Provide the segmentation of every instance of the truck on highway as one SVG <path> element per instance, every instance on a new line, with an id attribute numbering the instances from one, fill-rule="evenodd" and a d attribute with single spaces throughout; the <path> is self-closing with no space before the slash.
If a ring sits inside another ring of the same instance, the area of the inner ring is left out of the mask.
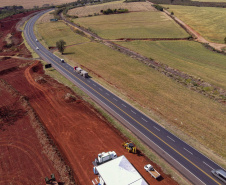
<path id="1" fill-rule="evenodd" d="M 84 78 L 88 78 L 88 72 L 87 72 L 83 70 L 80 72 L 80 75 L 84 77 Z"/>
<path id="2" fill-rule="evenodd" d="M 79 75 L 82 70 L 80 67 L 79 67 L 78 66 L 75 70 Z"/>
<path id="3" fill-rule="evenodd" d="M 161 175 L 155 170 L 151 164 L 148 164 L 144 166 L 144 169 L 151 174 L 152 177 L 156 179 L 160 177 Z"/>

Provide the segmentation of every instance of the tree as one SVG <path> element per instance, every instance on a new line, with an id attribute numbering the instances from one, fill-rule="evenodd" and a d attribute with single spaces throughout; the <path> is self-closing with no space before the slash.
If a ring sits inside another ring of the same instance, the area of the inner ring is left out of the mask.
<path id="1" fill-rule="evenodd" d="M 226 43 L 226 36 L 224 39 L 225 45 Z"/>
<path id="2" fill-rule="evenodd" d="M 66 42 L 63 40 L 58 40 L 60 41 L 56 42 L 56 48 L 57 46 L 59 53 L 60 51 L 62 55 L 63 53 L 65 48 Z"/>

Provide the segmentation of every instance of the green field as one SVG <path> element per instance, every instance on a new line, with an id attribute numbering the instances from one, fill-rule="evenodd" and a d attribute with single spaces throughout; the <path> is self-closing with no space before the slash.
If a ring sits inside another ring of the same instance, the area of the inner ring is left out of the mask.
<path id="1" fill-rule="evenodd" d="M 206 2 L 226 2 L 226 0 L 191 0 L 193 1 Z"/>
<path id="2" fill-rule="evenodd" d="M 73 66 L 78 65 L 87 70 L 94 80 L 96 80 L 104 86 L 106 86 L 112 91 L 135 106 L 143 111 L 148 115 L 156 120 L 178 136 L 184 139 L 190 144 L 196 148 L 200 149 L 200 145 L 189 138 L 190 137 L 204 145 L 206 147 L 214 151 L 225 159 L 226 157 L 225 149 L 226 141 L 223 139 L 226 134 L 226 128 L 224 125 L 224 120 L 226 119 L 225 106 L 222 105 L 212 100 L 181 85 L 153 69 L 129 57 L 102 44 L 94 42 L 85 43 L 66 48 L 65 52 L 68 55 L 64 55 L 66 62 Z M 49 28 L 47 26 L 42 28 L 42 37 L 47 39 L 48 44 L 54 37 L 59 39 L 59 35 L 54 32 L 51 34 L 51 38 L 47 36 Z M 202 150 L 203 153 L 207 155 L 212 159 L 216 160 L 215 156 L 208 150 Z M 76 42 L 76 37 L 70 36 L 70 38 L 66 38 L 67 34 L 63 39 L 75 39 L 71 42 Z M 189 137 L 186 137 L 181 131 L 185 132 Z M 221 160 L 220 164 L 225 165 Z"/>
<path id="3" fill-rule="evenodd" d="M 61 22 L 50 22 L 46 23 L 38 24 L 37 26 L 38 32 L 39 34 L 42 38 L 46 43 L 49 46 L 56 46 L 56 42 L 62 39 L 66 42 L 66 45 L 72 45 L 81 43 L 90 41 L 89 40 L 88 38 L 82 37 L 77 34 L 76 34 L 63 23 Z"/>
<path id="4" fill-rule="evenodd" d="M 74 22 L 79 24 L 87 28 L 90 28 L 101 37 L 107 39 L 130 38 L 180 38 L 189 36 L 182 28 L 171 19 L 162 12 L 150 11 L 152 12 L 137 12 L 122 14 L 106 15 L 90 17 L 86 17 L 75 19 L 73 19 Z"/>
<path id="5" fill-rule="evenodd" d="M 196 42 L 186 41 L 157 41 L 153 42 L 143 41 L 135 41 L 131 42 L 120 42 L 119 44 L 137 52 L 149 58 L 155 59 L 155 60 L 168 65 L 173 68 L 187 73 L 200 78 L 207 82 L 219 87 L 226 89 L 226 56 L 221 54 L 216 53 L 208 50 L 200 44 Z"/>
<path id="6" fill-rule="evenodd" d="M 168 11 L 171 12 L 173 11 L 175 16 L 182 20 L 200 34 L 206 39 L 212 42 L 220 43 L 224 43 L 224 39 L 226 36 L 226 10 L 225 8 L 205 7 L 185 6 L 173 5 L 164 5 L 164 7 L 169 7 Z"/>

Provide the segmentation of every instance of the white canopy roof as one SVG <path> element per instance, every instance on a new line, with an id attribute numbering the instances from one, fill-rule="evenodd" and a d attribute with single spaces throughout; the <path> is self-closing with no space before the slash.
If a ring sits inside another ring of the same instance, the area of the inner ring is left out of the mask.
<path id="1" fill-rule="evenodd" d="M 120 157 L 105 163 L 101 165 L 96 167 L 96 168 L 99 173 L 99 174 L 107 185 L 148 185 L 147 183 L 141 176 L 138 172 L 133 166 L 127 159 L 125 156 L 120 156 Z"/>

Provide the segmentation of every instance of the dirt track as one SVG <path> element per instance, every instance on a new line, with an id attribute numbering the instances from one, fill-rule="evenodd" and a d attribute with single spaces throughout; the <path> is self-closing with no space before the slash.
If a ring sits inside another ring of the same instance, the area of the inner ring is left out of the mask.
<path id="1" fill-rule="evenodd" d="M 0 74 L 0 149 L 1 153 L 0 158 L 0 184 L 44 184 L 44 177 L 54 173 L 58 181 L 62 181 L 69 185 L 72 181 L 68 180 L 70 173 L 69 169 L 64 165 L 64 161 L 72 168 L 74 177 L 79 184 L 91 184 L 91 180 L 96 177 L 93 173 L 92 168 L 92 162 L 99 152 L 114 150 L 119 155 L 125 155 L 147 181 L 149 184 L 168 184 L 172 185 L 177 184 L 173 179 L 163 173 L 159 167 L 141 155 L 134 155 L 127 152 L 121 145 L 125 140 L 102 116 L 88 104 L 75 95 L 71 90 L 48 76 L 44 74 L 41 64 L 37 60 L 34 64 L 33 60 L 23 60 L 27 57 L 32 57 L 22 42 L 22 38 L 19 32 L 15 29 L 17 21 L 25 15 L 17 15 L 13 17 L 16 22 L 7 23 L 8 18 L 1 22 L 0 56 Z M 155 168 L 162 174 L 162 179 L 157 181 L 150 176 L 142 167 L 148 163 L 152 163 Z M 12 33 L 13 46 L 8 46 L 4 39 L 8 33 Z M 59 158 L 60 154 L 54 149 L 55 143 L 61 152 L 63 159 Z M 52 142 L 48 135 L 52 138 L 54 142 Z M 44 130 L 47 129 L 47 134 Z"/>

